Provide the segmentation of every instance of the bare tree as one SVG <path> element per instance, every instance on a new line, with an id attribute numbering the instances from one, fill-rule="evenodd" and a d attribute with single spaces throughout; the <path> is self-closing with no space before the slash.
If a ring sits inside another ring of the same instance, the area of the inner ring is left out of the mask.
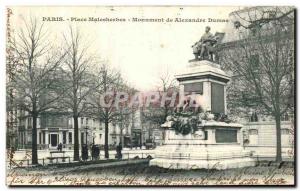
<path id="1" fill-rule="evenodd" d="M 167 116 L 171 115 L 173 113 L 177 106 L 178 96 L 179 96 L 178 91 L 178 87 L 176 86 L 175 79 L 170 76 L 168 72 L 160 76 L 158 83 L 156 87 L 156 91 L 158 92 L 159 98 L 157 102 L 150 105 L 146 108 L 141 108 L 141 117 L 142 129 L 145 126 L 145 127 L 148 132 L 149 136 L 148 138 L 150 139 L 150 133 L 152 129 L 153 128 L 158 126 L 158 127 L 166 121 Z M 148 123 L 146 126 L 144 125 Z M 164 137 L 164 132 L 163 135 Z"/>
<path id="2" fill-rule="evenodd" d="M 89 99 L 90 101 L 90 107 L 95 116 L 99 119 L 100 123 L 104 121 L 105 129 L 105 142 L 104 144 L 105 158 L 109 158 L 109 147 L 108 143 L 109 127 L 109 123 L 114 122 L 118 122 L 120 119 L 120 111 L 115 106 L 116 97 L 117 91 L 122 91 L 124 86 L 123 80 L 119 72 L 117 72 L 110 68 L 105 64 L 101 66 L 101 67 L 96 77 L 97 77 L 95 81 L 97 81 L 98 85 L 90 95 Z M 110 92 L 112 94 L 106 94 Z"/>
<path id="3" fill-rule="evenodd" d="M 16 113 L 17 109 L 14 104 L 14 96 L 15 90 L 13 86 L 12 85 L 13 80 L 14 80 L 18 64 L 20 62 L 17 54 L 14 48 L 13 42 L 12 31 L 13 31 L 11 27 L 10 20 L 12 14 L 12 10 L 9 8 L 7 8 L 7 20 L 6 29 L 7 33 L 6 54 L 6 86 L 7 84 L 6 92 L 7 90 L 6 99 L 6 110 L 7 118 L 6 116 L 7 133 L 6 144 L 7 148 L 12 148 L 13 146 L 17 146 L 15 141 L 12 140 L 17 137 L 16 132 L 17 117 Z"/>
<path id="4" fill-rule="evenodd" d="M 177 92 L 178 88 L 175 84 L 175 79 L 173 79 L 168 73 L 160 76 L 158 84 L 156 87 L 156 91 L 158 92 L 159 97 L 159 101 L 156 103 L 151 104 L 149 108 L 144 108 L 142 111 L 142 117 L 144 121 L 150 121 L 155 124 L 160 125 L 165 122 L 167 116 L 171 114 L 176 106 L 176 103 L 171 101 L 173 100 L 166 99 L 166 97 L 171 98 L 175 100 L 177 98 Z M 176 97 L 171 97 L 175 95 L 176 95 Z M 161 99 L 165 99 L 165 101 L 163 100 Z"/>
<path id="5" fill-rule="evenodd" d="M 129 128 L 129 126 L 134 127 L 134 125 L 133 125 L 136 119 L 135 114 L 138 110 L 138 107 L 134 105 L 130 105 L 129 102 L 130 102 L 130 98 L 128 98 L 128 101 L 120 103 L 117 112 L 118 110 L 118 115 L 116 119 L 119 123 L 120 135 L 120 142 L 122 147 L 124 147 L 124 135 L 123 133 L 125 128 Z M 128 85 L 123 85 L 122 90 L 122 91 L 126 92 L 129 96 L 132 95 L 137 92 L 134 88 L 129 87 Z"/>
<path id="6" fill-rule="evenodd" d="M 276 161 L 282 162 L 281 149 L 281 116 L 288 111 L 293 110 L 294 88 L 294 28 L 294 9 L 283 9 L 276 7 L 272 8 L 265 8 L 251 9 L 242 14 L 238 12 L 236 16 L 240 21 L 235 21 L 235 27 L 239 30 L 244 30 L 243 33 L 247 32 L 248 35 L 244 35 L 243 38 L 236 42 L 234 46 L 228 46 L 225 44 L 220 54 L 221 62 L 225 67 L 233 72 L 232 84 L 236 88 L 232 88 L 229 92 L 229 103 L 234 104 L 242 105 L 262 110 L 275 117 L 276 125 L 276 136 L 277 138 Z"/>
<path id="7" fill-rule="evenodd" d="M 88 51 L 88 46 L 84 43 L 84 39 L 81 34 L 79 30 L 74 28 L 70 26 L 68 34 L 64 34 L 64 40 L 66 44 L 66 49 L 70 49 L 69 50 L 66 57 L 65 77 L 64 81 L 66 82 L 67 86 L 64 100 L 64 104 L 69 111 L 70 111 L 74 121 L 74 161 L 79 161 L 79 141 L 78 130 L 79 132 L 78 121 L 79 117 L 83 115 L 86 112 L 88 103 L 87 102 L 87 97 L 89 93 L 93 90 L 95 84 L 91 77 L 90 73 L 89 68 L 92 64 L 94 59 Z"/>
<path id="8" fill-rule="evenodd" d="M 124 129 L 129 126 L 132 112 L 131 112 L 130 108 L 122 107 L 122 105 L 119 109 L 119 114 L 117 120 L 118 121 L 120 125 L 119 124 L 120 133 L 119 135 L 121 146 L 124 147 Z"/>
<path id="9" fill-rule="evenodd" d="M 57 107 L 56 103 L 62 96 L 62 90 L 58 87 L 61 75 L 57 75 L 60 69 L 60 65 L 63 61 L 66 54 L 50 45 L 46 38 L 49 38 L 48 34 L 44 29 L 43 25 L 38 23 L 37 19 L 31 18 L 28 22 L 24 20 L 24 26 L 16 33 L 16 37 L 13 43 L 13 49 L 19 60 L 18 69 L 11 82 L 15 90 L 15 103 L 17 108 L 27 111 L 29 116 L 32 117 L 32 164 L 38 164 L 37 145 L 37 119 L 40 113 Z M 58 51 L 51 51 L 56 49 Z"/>

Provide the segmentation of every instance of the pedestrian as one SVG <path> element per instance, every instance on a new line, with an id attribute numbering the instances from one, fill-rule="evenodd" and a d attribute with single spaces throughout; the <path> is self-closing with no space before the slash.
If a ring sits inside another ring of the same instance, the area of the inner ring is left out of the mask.
<path id="1" fill-rule="evenodd" d="M 117 155 L 116 153 L 117 160 L 118 158 L 119 160 L 122 159 L 122 151 L 121 153 L 122 149 L 122 146 L 120 142 L 116 148 Z"/>
<path id="2" fill-rule="evenodd" d="M 88 159 L 88 145 L 84 144 L 83 146 L 82 144 L 82 160 L 85 161 Z"/>
<path id="3" fill-rule="evenodd" d="M 62 143 L 59 143 L 58 148 L 57 146 L 58 151 L 62 151 Z"/>

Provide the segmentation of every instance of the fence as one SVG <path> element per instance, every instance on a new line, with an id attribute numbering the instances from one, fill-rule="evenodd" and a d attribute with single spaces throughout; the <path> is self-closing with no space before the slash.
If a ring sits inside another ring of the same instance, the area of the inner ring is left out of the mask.
<path id="1" fill-rule="evenodd" d="M 22 160 L 10 160 L 5 162 L 7 163 L 9 168 L 22 167 L 31 167 L 36 165 L 32 165 L 32 160 L 30 159 L 24 159 Z M 66 157 L 67 160 L 61 159 L 58 157 L 54 159 L 43 158 L 38 160 L 39 165 L 45 166 L 51 164 L 68 163 L 72 162 L 71 161 L 71 157 Z"/>
<path id="2" fill-rule="evenodd" d="M 45 158 L 39 159 L 38 160 L 39 165 L 44 166 L 50 165 L 61 164 L 65 163 L 65 164 L 69 163 L 74 162 L 72 158 L 72 157 L 67 156 L 69 157 L 64 157 L 67 159 L 63 159 L 59 157 L 53 157 L 54 159 Z M 10 160 L 6 161 L 7 165 L 7 167 L 11 168 L 22 167 L 31 167 L 36 165 L 32 165 L 32 163 L 31 159 L 24 159 L 22 160 Z M 122 153 L 122 157 L 121 160 L 140 159 L 144 159 L 148 158 L 150 159 L 153 157 L 152 154 L 148 153 Z M 104 157 L 104 154 L 101 154 L 98 159 L 94 159 L 89 155 L 86 161 L 79 161 L 83 164 L 87 162 L 92 164 L 93 162 L 109 160 Z M 116 159 L 115 154 L 111 154 L 110 152 L 110 156 L 109 158 L 110 160 L 112 159 L 119 160 L 121 159 Z"/>

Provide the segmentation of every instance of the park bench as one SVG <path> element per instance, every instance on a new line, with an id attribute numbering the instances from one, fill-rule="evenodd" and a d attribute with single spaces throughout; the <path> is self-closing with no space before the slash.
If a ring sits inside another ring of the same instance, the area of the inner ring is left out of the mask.
<path id="1" fill-rule="evenodd" d="M 65 162 L 65 159 L 70 158 L 65 156 L 65 151 L 50 151 L 50 157 L 47 157 L 48 160 L 49 158 L 50 163 L 53 163 L 53 161 L 55 158 L 57 163 L 58 161 L 58 159 L 62 159 L 62 162 Z M 53 156 L 53 154 L 61 154 L 64 156 Z"/>

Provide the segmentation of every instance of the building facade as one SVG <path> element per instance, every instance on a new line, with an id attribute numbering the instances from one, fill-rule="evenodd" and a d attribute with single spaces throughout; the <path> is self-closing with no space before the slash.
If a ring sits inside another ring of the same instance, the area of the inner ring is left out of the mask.
<path id="1" fill-rule="evenodd" d="M 243 144 L 245 149 L 254 152 L 254 156 L 267 159 L 270 158 L 274 158 L 276 155 L 276 140 L 277 142 L 276 133 L 276 125 L 274 120 L 272 121 L 263 121 L 251 122 L 245 123 L 242 132 L 243 140 Z M 295 146 L 294 137 L 295 139 L 294 130 L 294 126 L 293 122 L 288 120 L 289 121 L 281 121 L 281 144 L 282 156 L 283 160 L 294 160 L 294 144 Z"/>
<path id="2" fill-rule="evenodd" d="M 50 149 L 57 149 L 57 145 L 61 143 L 64 149 L 72 150 L 74 145 L 74 119 L 69 117 L 65 114 L 61 114 L 48 112 L 40 115 L 37 120 L 37 142 L 39 150 Z M 128 123 L 124 128 L 124 124 L 120 123 L 109 123 L 108 144 L 113 147 L 122 142 L 123 147 L 130 147 L 138 145 L 139 146 L 143 144 L 144 140 L 147 136 L 139 119 L 139 112 L 135 112 L 134 117 L 135 121 Z M 78 130 L 79 146 L 86 144 L 90 145 L 93 144 L 103 146 L 105 142 L 105 130 L 104 123 L 98 119 L 90 117 L 79 117 L 78 122 Z M 20 149 L 30 149 L 32 145 L 32 118 L 24 111 L 20 111 L 18 115 L 16 135 L 16 141 L 17 143 L 15 148 Z"/>

